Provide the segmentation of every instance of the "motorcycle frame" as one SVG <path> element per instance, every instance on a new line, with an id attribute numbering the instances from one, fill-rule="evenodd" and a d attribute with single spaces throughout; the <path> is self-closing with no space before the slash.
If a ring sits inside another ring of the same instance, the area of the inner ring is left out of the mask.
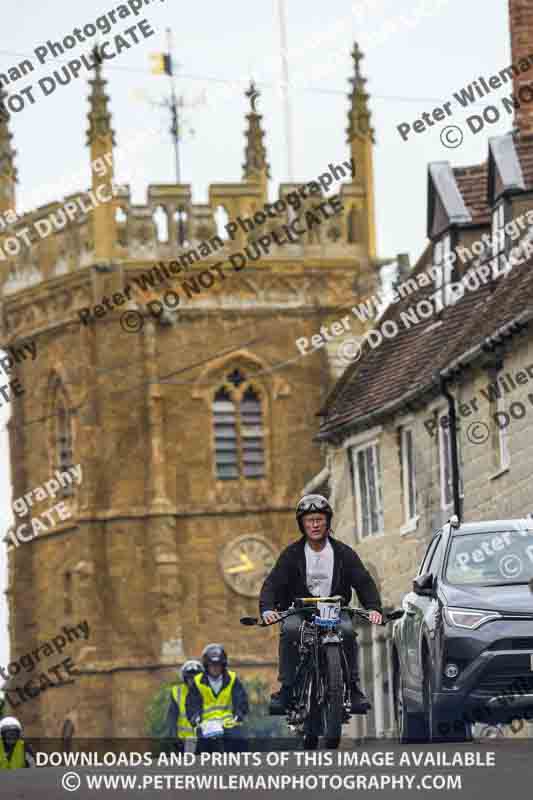
<path id="1" fill-rule="evenodd" d="M 336 646 L 340 648 L 343 677 L 345 704 L 350 701 L 349 690 L 349 675 L 347 659 L 344 652 L 342 631 L 338 629 L 338 624 L 322 631 L 312 620 L 303 619 L 299 631 L 299 651 L 300 659 L 295 673 L 294 684 L 298 685 L 299 680 L 303 677 L 302 688 L 298 695 L 298 699 L 305 699 L 305 718 L 295 724 L 290 723 L 291 711 L 288 716 L 288 724 L 292 727 L 301 735 L 302 731 L 296 730 L 304 726 L 311 710 L 308 706 L 309 688 L 309 682 L 312 681 L 310 688 L 315 700 L 319 705 L 323 706 L 327 690 L 323 667 L 325 647 Z M 311 633 L 313 637 L 311 645 L 305 642 L 305 633 Z M 323 727 L 323 721 L 321 717 L 321 727 Z M 300 703 L 297 708 L 302 708 Z M 312 664 L 308 663 L 312 658 Z"/>

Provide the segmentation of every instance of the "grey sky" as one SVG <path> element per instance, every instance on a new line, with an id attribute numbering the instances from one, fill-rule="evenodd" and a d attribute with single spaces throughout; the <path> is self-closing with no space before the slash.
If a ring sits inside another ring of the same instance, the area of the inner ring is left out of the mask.
<path id="1" fill-rule="evenodd" d="M 474 136 L 463 124 L 466 117 L 510 94 L 509 84 L 465 111 L 452 104 L 454 112 L 448 123 L 464 126 L 464 142 L 457 150 L 447 150 L 438 139 L 444 122 L 403 142 L 395 128 L 446 102 L 472 80 L 497 73 L 511 62 L 506 0 L 337 0 L 329 4 L 314 0 L 286 0 L 293 131 L 295 180 L 310 181 L 333 161 L 340 162 L 350 155 L 346 143 L 348 77 L 352 75 L 351 49 L 355 37 L 366 56 L 362 63 L 376 137 L 374 155 L 378 256 L 389 257 L 407 251 L 414 262 L 425 245 L 427 163 L 449 159 L 456 166 L 477 163 L 486 157 L 488 136 L 500 135 L 511 128 L 511 119 L 504 111 L 500 120 Z M 177 86 L 188 100 L 195 100 L 205 90 L 209 101 L 186 112 L 186 130 L 194 127 L 194 136 L 187 134 L 182 147 L 182 181 L 192 184 L 194 202 L 206 202 L 209 183 L 241 180 L 247 102 L 242 94 L 251 73 L 263 92 L 259 103 L 272 175 L 270 193 L 273 198 L 280 182 L 287 180 L 282 100 L 279 91 L 264 86 L 280 80 L 279 35 L 276 1 L 231 0 L 227 2 L 153 0 L 139 17 L 122 20 L 100 39 L 104 42 L 145 17 L 157 34 L 104 64 L 118 146 L 126 146 L 152 119 L 161 131 L 159 143 L 144 146 L 136 160 L 119 164 L 118 181 L 132 183 L 135 203 L 144 201 L 147 184 L 174 181 L 174 162 L 164 114 L 132 96 L 142 90 L 157 100 L 166 94 L 169 79 L 150 75 L 149 54 L 165 48 L 164 28 L 173 28 L 175 54 L 181 66 Z M 29 210 L 31 201 L 42 203 L 57 199 L 49 184 L 85 169 L 84 181 L 68 183 L 71 191 L 89 186 L 89 156 L 85 143 L 88 86 L 84 69 L 78 79 L 46 98 L 36 89 L 36 103 L 11 117 L 19 172 L 18 211 Z M 28 56 L 37 64 L 33 51 L 49 39 L 59 40 L 117 6 L 120 2 L 48 0 L 46 4 L 20 0 L 3 11 L 0 74 Z M 1 531 L 8 527 L 10 490 L 7 433 L 0 433 Z M 15 91 L 59 69 L 64 62 L 53 59 L 9 88 Z M 7 614 L 3 595 L 0 599 L 0 666 L 8 662 Z M 66 62 L 88 51 L 94 39 L 67 52 Z M 6 589 L 4 546 L 0 548 L 0 588 Z M 228 88 L 231 81 L 242 81 L 242 88 Z M 0 407 L 0 424 L 6 421 L 6 409 Z M 357 19 L 350 11 L 359 8 Z"/>

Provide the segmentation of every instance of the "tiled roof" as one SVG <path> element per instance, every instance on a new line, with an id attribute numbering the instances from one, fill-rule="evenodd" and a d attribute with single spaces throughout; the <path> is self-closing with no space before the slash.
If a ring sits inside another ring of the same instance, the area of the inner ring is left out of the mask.
<path id="1" fill-rule="evenodd" d="M 475 291 L 466 290 L 463 298 L 455 304 L 444 308 L 438 318 L 434 316 L 408 328 L 400 321 L 400 314 L 435 292 L 434 284 L 421 288 L 391 306 L 375 326 L 378 330 L 386 319 L 397 321 L 399 332 L 393 339 L 385 339 L 373 351 L 366 342 L 361 358 L 346 369 L 327 400 L 321 412 L 325 418 L 320 428 L 319 438 L 325 438 L 345 426 L 353 427 L 369 423 L 361 419 L 372 413 L 385 419 L 388 407 L 398 409 L 405 395 L 419 396 L 434 386 L 440 372 L 527 310 L 533 310 L 533 282 L 532 259 L 528 259 L 491 283 L 483 284 Z M 422 272 L 425 266 L 421 261 L 412 273 L 413 277 Z M 441 319 L 441 324 L 435 326 L 436 319 Z"/>

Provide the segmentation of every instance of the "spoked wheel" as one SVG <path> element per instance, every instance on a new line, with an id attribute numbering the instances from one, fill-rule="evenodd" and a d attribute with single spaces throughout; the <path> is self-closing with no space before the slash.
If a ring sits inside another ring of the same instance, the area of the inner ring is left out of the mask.
<path id="1" fill-rule="evenodd" d="M 343 702 L 343 676 L 340 647 L 332 646 L 327 646 L 325 650 L 325 664 L 326 672 L 325 679 L 326 691 L 325 702 L 322 710 L 325 741 L 325 748 L 330 749 L 337 749 L 340 743 L 344 711 Z"/>
<path id="2" fill-rule="evenodd" d="M 426 663 L 424 666 L 424 705 L 426 722 L 430 741 L 435 742 L 468 742 L 472 741 L 472 733 L 471 724 L 460 718 L 460 713 L 452 714 L 454 713 L 444 714 L 436 710 L 433 703 L 433 679 L 431 667 Z"/>
<path id="3" fill-rule="evenodd" d="M 399 668 L 395 670 L 394 679 L 394 705 L 396 726 L 400 743 L 425 742 L 429 741 L 429 733 L 426 719 L 424 714 L 409 712 L 406 707 L 403 683 Z"/>

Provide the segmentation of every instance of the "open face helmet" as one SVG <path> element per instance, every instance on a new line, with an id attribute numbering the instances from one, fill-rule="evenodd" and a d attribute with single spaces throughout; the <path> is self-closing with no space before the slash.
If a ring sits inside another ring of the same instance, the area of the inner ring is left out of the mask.
<path id="1" fill-rule="evenodd" d="M 227 667 L 227 655 L 223 646 L 219 644 L 209 644 L 204 649 L 202 653 L 202 663 L 205 669 L 207 669 L 209 663 L 221 664 L 224 669 Z"/>
<path id="2" fill-rule="evenodd" d="M 185 681 L 187 677 L 193 677 L 198 674 L 204 671 L 201 661 L 191 659 L 186 661 L 183 665 L 181 669 L 181 676 L 183 681 Z"/>
<path id="3" fill-rule="evenodd" d="M 321 495 L 317 494 L 309 494 L 302 497 L 299 502 L 296 509 L 296 519 L 301 533 L 305 535 L 305 530 L 303 524 L 303 518 L 306 514 L 313 513 L 325 513 L 327 520 L 327 525 L 329 530 L 333 513 L 333 511 L 327 499 Z"/>
<path id="4" fill-rule="evenodd" d="M 22 736 L 22 726 L 18 719 L 11 717 L 5 717 L 0 722 L 0 736 L 7 742 L 14 742 Z"/>

